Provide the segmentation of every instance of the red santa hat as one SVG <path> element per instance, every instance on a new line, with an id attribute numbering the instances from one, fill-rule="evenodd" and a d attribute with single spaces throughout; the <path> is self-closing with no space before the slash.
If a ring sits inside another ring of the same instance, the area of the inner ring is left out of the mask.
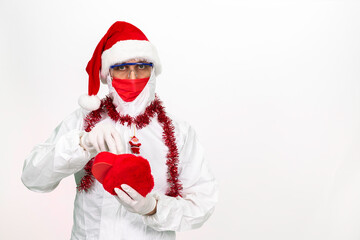
<path id="1" fill-rule="evenodd" d="M 88 63 L 86 70 L 89 76 L 89 80 L 88 93 L 81 96 L 78 101 L 80 106 L 85 109 L 91 111 L 98 109 L 100 105 L 100 100 L 97 96 L 100 86 L 100 79 L 105 85 L 107 76 L 109 73 L 109 69 L 112 65 L 130 60 L 131 59 L 144 59 L 152 63 L 155 69 L 155 74 L 158 75 L 161 73 L 161 64 L 156 49 L 149 41 L 143 32 L 132 24 L 122 21 L 118 21 L 113 24 L 98 44 L 91 59 Z"/>
<path id="2" fill-rule="evenodd" d="M 132 187 L 144 197 L 149 193 L 150 193 L 154 186 L 154 179 L 151 173 L 151 168 L 149 162 L 145 158 L 131 154 L 121 154 L 117 155 L 109 152 L 101 152 L 95 157 L 91 171 L 93 175 L 99 182 L 103 184 L 104 189 L 113 195 L 116 195 L 114 188 L 116 187 L 121 189 L 121 184 L 126 184 Z"/>

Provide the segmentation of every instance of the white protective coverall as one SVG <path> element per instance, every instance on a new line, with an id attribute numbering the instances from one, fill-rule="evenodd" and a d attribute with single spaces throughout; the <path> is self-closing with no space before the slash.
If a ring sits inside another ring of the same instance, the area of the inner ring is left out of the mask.
<path id="1" fill-rule="evenodd" d="M 142 144 L 140 155 L 148 160 L 151 167 L 155 185 L 151 193 L 157 200 L 157 212 L 150 216 L 144 216 L 127 211 L 114 196 L 107 192 L 96 179 L 91 190 L 87 192 L 77 192 L 74 204 L 73 223 L 71 240 L 126 240 L 156 240 L 175 239 L 175 231 L 181 231 L 199 228 L 213 213 L 218 193 L 216 181 L 208 163 L 204 158 L 204 152 L 198 141 L 194 129 L 185 122 L 176 120 L 169 115 L 175 127 L 175 134 L 179 155 L 179 176 L 183 189 L 181 193 L 182 197 L 170 197 L 165 195 L 168 188 L 166 157 L 168 150 L 162 139 L 162 128 L 155 116 L 149 125 L 137 131 L 136 135 Z M 63 178 L 74 174 L 77 186 L 85 173 L 83 169 L 86 164 L 93 156 L 79 145 L 79 137 L 84 131 L 84 118 L 89 112 L 85 110 L 78 109 L 62 121 L 44 143 L 36 145 L 25 161 L 21 178 L 26 187 L 35 192 L 49 192 L 55 189 Z M 133 102 L 124 102 L 117 94 L 111 84 L 111 77 L 107 79 L 111 97 L 116 108 L 123 115 L 136 116 L 144 111 L 147 105 L 155 98 L 155 75 L 153 70 L 149 81 L 142 92 Z M 124 142 L 128 141 L 133 133 L 133 129 L 115 122 L 108 117 L 101 121 L 111 121 L 122 137 Z M 131 153 L 129 145 L 124 143 L 126 153 Z"/>

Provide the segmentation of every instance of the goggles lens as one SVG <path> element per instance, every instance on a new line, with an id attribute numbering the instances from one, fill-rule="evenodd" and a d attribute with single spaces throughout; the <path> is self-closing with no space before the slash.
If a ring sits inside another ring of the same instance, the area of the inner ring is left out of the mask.
<path id="1" fill-rule="evenodd" d="M 130 78 L 131 71 L 132 72 L 134 72 L 136 78 L 145 78 L 150 77 L 151 71 L 153 64 L 151 63 L 144 63 L 138 62 L 140 63 L 128 63 L 118 64 L 111 66 L 110 65 L 110 70 L 111 76 L 116 78 L 125 79 Z"/>

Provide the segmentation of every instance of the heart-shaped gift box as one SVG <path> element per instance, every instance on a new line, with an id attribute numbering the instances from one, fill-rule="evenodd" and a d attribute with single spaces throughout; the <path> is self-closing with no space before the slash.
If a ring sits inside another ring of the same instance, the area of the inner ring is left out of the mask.
<path id="1" fill-rule="evenodd" d="M 131 154 L 122 154 L 118 155 L 107 152 L 101 152 L 95 157 L 92 169 L 92 172 L 94 176 L 99 182 L 103 184 L 104 189 L 113 195 L 116 195 L 114 188 L 116 187 L 122 189 L 120 184 L 126 184 L 133 188 L 140 194 L 145 197 L 149 193 L 150 193 L 154 186 L 154 179 L 151 173 L 151 169 L 149 163 L 145 158 Z"/>

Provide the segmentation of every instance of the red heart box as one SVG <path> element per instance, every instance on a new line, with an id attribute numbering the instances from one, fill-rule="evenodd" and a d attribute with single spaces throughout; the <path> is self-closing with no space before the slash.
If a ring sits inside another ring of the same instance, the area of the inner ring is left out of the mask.
<path id="1" fill-rule="evenodd" d="M 126 184 L 133 188 L 140 194 L 145 197 L 152 190 L 154 186 L 154 179 L 151 173 L 151 170 L 149 162 L 141 156 L 136 156 L 132 154 L 122 154 L 118 155 L 107 152 L 101 152 L 95 157 L 92 169 L 92 172 L 94 176 L 99 182 L 103 184 L 104 189 L 113 195 L 116 195 L 114 188 L 116 187 L 122 189 L 121 186 L 122 184 Z"/>

